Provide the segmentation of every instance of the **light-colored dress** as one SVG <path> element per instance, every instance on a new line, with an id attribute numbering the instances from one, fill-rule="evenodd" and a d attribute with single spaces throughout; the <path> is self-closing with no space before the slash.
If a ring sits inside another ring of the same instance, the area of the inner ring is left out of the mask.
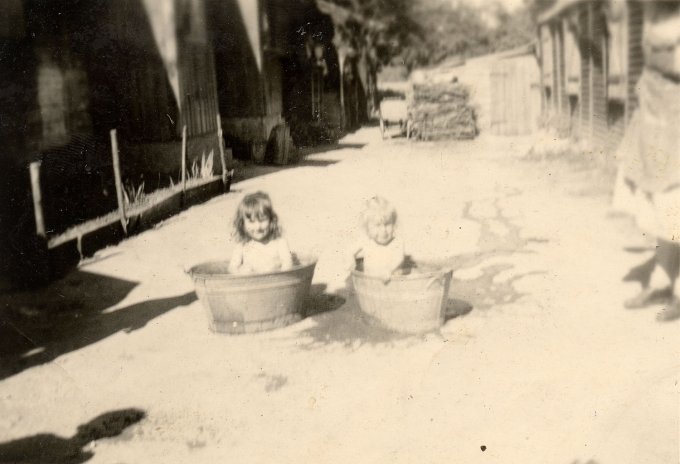
<path id="1" fill-rule="evenodd" d="M 661 3 L 647 6 L 643 42 L 645 54 L 645 67 L 636 87 L 640 103 L 639 107 L 632 117 L 617 154 L 623 161 L 615 191 L 614 208 L 630 212 L 635 216 L 640 227 L 659 238 L 680 243 L 680 2 Z"/>

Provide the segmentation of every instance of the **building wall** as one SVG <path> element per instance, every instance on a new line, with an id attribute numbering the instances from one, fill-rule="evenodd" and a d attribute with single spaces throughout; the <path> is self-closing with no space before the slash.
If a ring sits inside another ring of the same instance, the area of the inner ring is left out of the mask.
<path id="1" fill-rule="evenodd" d="M 213 44 L 218 94 L 219 110 L 222 118 L 246 118 L 263 116 L 265 112 L 265 98 L 260 57 L 261 49 L 254 49 L 249 39 L 246 22 L 258 22 L 258 18 L 247 18 L 244 14 L 258 15 L 260 10 L 256 9 L 242 12 L 237 0 L 207 0 L 207 6 L 208 16 L 210 20 L 209 27 Z"/>
<path id="2" fill-rule="evenodd" d="M 578 22 L 579 34 L 577 38 L 581 52 L 581 71 L 580 126 L 579 132 L 582 139 L 589 140 L 592 134 L 591 130 L 592 108 L 591 76 L 592 68 L 592 63 L 588 36 L 589 24 L 589 16 L 588 7 L 579 9 L 577 13 L 578 17 Z"/>
<path id="3" fill-rule="evenodd" d="M 578 41 L 578 12 L 572 11 L 566 14 L 562 21 L 564 44 L 565 80 L 565 89 L 567 120 L 567 134 L 577 138 L 581 137 L 581 127 L 580 123 L 581 109 L 581 84 L 582 64 L 581 51 Z"/>
<path id="4" fill-rule="evenodd" d="M 283 59 L 289 50 L 286 35 L 294 16 L 290 11 L 286 11 L 281 3 L 273 0 L 250 2 L 231 0 L 225 2 L 209 0 L 208 6 L 211 36 L 214 46 L 219 108 L 226 140 L 238 158 L 260 161 L 264 160 L 264 153 L 272 128 L 282 123 L 284 82 Z"/>
<path id="5" fill-rule="evenodd" d="M 549 92 L 543 92 L 545 117 L 560 136 L 574 136 L 586 141 L 595 152 L 611 153 L 621 141 L 627 121 L 636 105 L 635 84 L 640 75 L 642 64 L 641 36 L 642 26 L 642 9 L 640 0 L 629 0 L 623 4 L 610 5 L 597 1 L 573 2 L 540 25 L 539 33 L 540 43 L 550 46 L 550 56 L 544 57 L 541 64 L 544 86 L 550 86 Z M 564 114 L 567 119 L 554 118 L 555 113 Z M 569 130 L 562 131 L 564 120 Z M 551 31 L 550 37 L 546 38 L 546 31 Z M 578 52 L 578 57 L 574 53 L 574 46 Z"/>
<path id="6" fill-rule="evenodd" d="M 4 145 L 0 158 L 4 170 L 0 211 L 0 233 L 7 238 L 0 250 L 3 273 L 32 275 L 40 265 L 41 245 L 36 243 L 28 168 L 30 161 L 40 160 L 44 210 L 48 235 L 57 233 L 70 226 L 113 210 L 116 204 L 111 161 L 109 130 L 117 128 L 123 173 L 138 184 L 143 179 L 148 190 L 169 184 L 167 173 L 177 173 L 181 164 L 179 152 L 183 124 L 187 122 L 197 151 L 189 156 L 200 157 L 201 152 L 218 149 L 216 134 L 216 101 L 211 47 L 205 36 L 205 16 L 202 11 L 203 0 L 122 0 L 115 2 L 103 0 L 11 0 L 8 11 L 12 21 L 0 20 L 0 133 Z M 177 55 L 170 53 L 174 42 L 177 49 Z"/>
<path id="7" fill-rule="evenodd" d="M 546 124 L 551 124 L 556 110 L 554 90 L 554 53 L 553 36 L 549 24 L 544 24 L 539 27 L 540 56 L 541 62 L 541 71 L 542 93 L 544 120 Z"/>
<path id="8" fill-rule="evenodd" d="M 521 55 L 515 57 L 500 59 L 491 64 L 490 77 L 490 96 L 493 103 L 490 107 L 490 129 L 493 134 L 502 135 L 526 135 L 538 129 L 540 110 L 539 73 L 536 57 L 532 55 Z"/>
<path id="9" fill-rule="evenodd" d="M 592 67 L 591 85 L 592 93 L 592 138 L 591 142 L 596 150 L 604 151 L 608 144 L 608 123 L 607 106 L 608 102 L 606 65 L 608 58 L 608 47 L 604 14 L 601 9 L 602 3 L 590 4 L 590 47 Z"/>
<path id="10" fill-rule="evenodd" d="M 203 136 L 216 133 L 218 108 L 217 97 L 217 87 L 213 49 L 208 32 L 206 10 L 203 0 L 174 0 L 177 10 L 178 67 L 180 94 L 181 124 L 186 125 L 189 136 Z"/>
<path id="11" fill-rule="evenodd" d="M 636 84 L 641 75 L 644 62 L 642 43 L 643 21 L 643 2 L 638 0 L 629 0 L 627 3 L 627 34 L 626 41 L 628 53 L 627 97 L 628 101 L 627 119 L 630 120 L 631 115 L 638 105 L 638 101 L 636 91 Z"/>
<path id="12" fill-rule="evenodd" d="M 553 83 L 556 118 L 555 123 L 559 132 L 565 135 L 569 134 L 567 123 L 567 107 L 565 54 L 563 25 L 563 21 L 557 21 L 553 26 L 551 31 L 553 38 L 552 42 L 553 46 Z"/>

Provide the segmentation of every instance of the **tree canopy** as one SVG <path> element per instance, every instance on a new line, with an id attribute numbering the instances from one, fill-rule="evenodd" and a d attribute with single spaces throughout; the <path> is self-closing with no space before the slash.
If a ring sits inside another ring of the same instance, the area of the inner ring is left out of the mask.
<path id="1" fill-rule="evenodd" d="M 499 1 L 482 8 L 471 6 L 463 1 L 449 0 L 318 0 L 335 10 L 336 33 L 339 41 L 352 50 L 366 48 L 376 67 L 392 62 L 403 64 L 410 68 L 438 63 L 452 56 L 472 56 L 509 49 L 530 42 L 534 36 L 533 19 L 538 12 L 553 0 L 525 0 L 524 6 L 510 12 Z"/>

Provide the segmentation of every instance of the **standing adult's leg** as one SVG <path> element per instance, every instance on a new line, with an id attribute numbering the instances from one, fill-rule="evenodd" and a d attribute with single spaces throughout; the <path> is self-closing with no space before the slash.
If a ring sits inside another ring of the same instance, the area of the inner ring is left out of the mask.
<path id="1" fill-rule="evenodd" d="M 669 275 L 673 283 L 672 290 L 672 294 L 668 304 L 656 317 L 661 321 L 668 321 L 675 320 L 680 318 L 680 280 L 678 276 L 680 272 L 680 243 L 673 241 L 667 241 L 664 245 L 664 261 L 665 269 L 669 270 Z"/>
<path id="2" fill-rule="evenodd" d="M 656 249 L 654 259 L 654 268 L 650 277 L 648 284 L 643 287 L 640 292 L 629 300 L 625 301 L 624 306 L 629 309 L 634 309 L 643 308 L 651 305 L 658 304 L 668 303 L 671 299 L 673 295 L 673 285 L 676 280 L 680 263 L 680 256 L 678 256 L 678 246 L 673 242 L 663 239 L 657 239 Z"/>

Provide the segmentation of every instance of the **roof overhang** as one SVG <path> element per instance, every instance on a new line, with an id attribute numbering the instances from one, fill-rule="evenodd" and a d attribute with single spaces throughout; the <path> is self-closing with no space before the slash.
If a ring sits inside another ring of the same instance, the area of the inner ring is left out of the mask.
<path id="1" fill-rule="evenodd" d="M 569 8 L 573 6 L 578 4 L 585 3 L 588 1 L 594 1 L 592 0 L 557 0 L 552 6 L 539 15 L 537 20 L 538 24 L 542 24 L 551 20 L 562 13 Z"/>

